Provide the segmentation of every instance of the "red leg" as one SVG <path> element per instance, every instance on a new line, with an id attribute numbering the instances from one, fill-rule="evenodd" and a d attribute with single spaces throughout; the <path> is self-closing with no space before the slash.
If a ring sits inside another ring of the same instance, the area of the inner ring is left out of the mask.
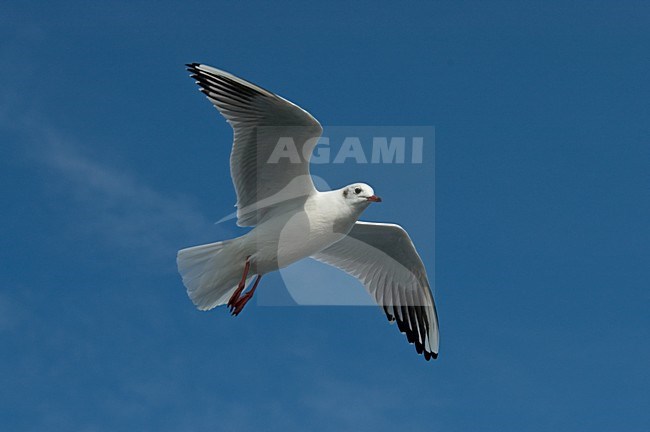
<path id="1" fill-rule="evenodd" d="M 262 275 L 258 275 L 252 288 L 245 294 L 238 299 L 237 300 L 234 305 L 234 308 L 231 308 L 231 311 L 234 316 L 236 316 L 242 311 L 244 307 L 247 303 L 253 296 L 256 289 L 261 279 Z"/>
<path id="2" fill-rule="evenodd" d="M 246 281 L 250 267 L 250 262 L 249 260 L 250 256 L 246 258 L 245 266 L 242 277 L 239 283 L 237 288 L 232 295 L 227 304 L 232 310 L 235 306 L 236 302 L 238 301 L 241 294 L 244 289 L 245 289 Z"/>

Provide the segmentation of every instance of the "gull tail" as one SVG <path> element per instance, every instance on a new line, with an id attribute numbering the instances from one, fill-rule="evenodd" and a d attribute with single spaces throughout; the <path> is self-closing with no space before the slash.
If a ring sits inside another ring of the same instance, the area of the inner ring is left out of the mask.
<path id="1" fill-rule="evenodd" d="M 235 239 L 192 247 L 180 250 L 177 255 L 177 267 L 187 291 L 188 295 L 196 307 L 201 310 L 209 310 L 217 306 L 226 304 L 236 288 L 242 276 L 246 259 L 246 254 L 242 247 L 242 236 Z M 253 275 L 249 276 L 247 284 Z"/>

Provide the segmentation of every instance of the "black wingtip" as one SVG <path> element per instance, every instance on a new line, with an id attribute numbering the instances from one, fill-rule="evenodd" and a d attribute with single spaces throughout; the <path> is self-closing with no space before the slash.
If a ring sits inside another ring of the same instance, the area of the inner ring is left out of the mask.
<path id="1" fill-rule="evenodd" d="M 385 305 L 383 305 L 383 309 L 387 318 L 389 322 L 391 322 L 395 321 L 395 317 L 390 313 L 388 307 Z"/>
<path id="2" fill-rule="evenodd" d="M 196 73 L 198 70 L 198 66 L 200 66 L 200 63 L 196 63 L 189 63 L 185 64 L 186 68 L 186 70 L 191 72 Z"/>

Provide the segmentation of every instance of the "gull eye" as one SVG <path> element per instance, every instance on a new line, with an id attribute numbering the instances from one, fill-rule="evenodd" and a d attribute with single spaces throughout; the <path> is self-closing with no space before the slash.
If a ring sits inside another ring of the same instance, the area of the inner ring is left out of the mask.
<path id="1" fill-rule="evenodd" d="M 362 189 L 358 187 L 354 189 L 354 193 L 357 194 L 361 193 Z"/>

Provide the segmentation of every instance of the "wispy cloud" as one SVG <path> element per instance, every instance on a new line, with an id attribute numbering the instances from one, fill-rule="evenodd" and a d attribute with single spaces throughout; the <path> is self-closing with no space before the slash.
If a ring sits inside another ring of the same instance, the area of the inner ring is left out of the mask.
<path id="1" fill-rule="evenodd" d="M 16 302 L 8 293 L 0 292 L 0 334 L 4 332 L 10 332 L 17 326 L 27 317 L 28 313 L 23 306 Z"/>
<path id="2" fill-rule="evenodd" d="M 205 227 L 212 224 L 185 197 L 165 194 L 143 183 L 132 173 L 105 165 L 79 153 L 74 147 L 55 137 L 49 137 L 48 146 L 41 155 L 42 161 L 54 169 L 61 177 L 68 187 L 68 191 L 75 200 L 88 208 L 94 217 L 86 223 L 105 234 L 105 240 L 129 248 L 143 249 L 153 252 L 176 247 L 182 239 L 196 238 Z"/>
<path id="3" fill-rule="evenodd" d="M 207 233 L 217 237 L 226 233 L 214 233 L 220 229 L 200 212 L 197 205 L 192 203 L 189 197 L 157 189 L 145 183 L 133 172 L 118 166 L 113 166 L 86 154 L 90 152 L 74 138 L 66 137 L 54 129 L 44 126 L 45 122 L 23 117 L 9 126 L 9 119 L 0 117 L 3 129 L 10 129 L 28 142 L 28 150 L 23 153 L 43 181 L 55 186 L 47 189 L 56 194 L 55 198 L 61 200 L 61 207 L 70 206 L 66 211 L 70 216 L 70 228 L 79 233 L 86 234 L 106 245 L 130 250 L 149 259 L 169 261 L 177 249 L 205 240 Z"/>

